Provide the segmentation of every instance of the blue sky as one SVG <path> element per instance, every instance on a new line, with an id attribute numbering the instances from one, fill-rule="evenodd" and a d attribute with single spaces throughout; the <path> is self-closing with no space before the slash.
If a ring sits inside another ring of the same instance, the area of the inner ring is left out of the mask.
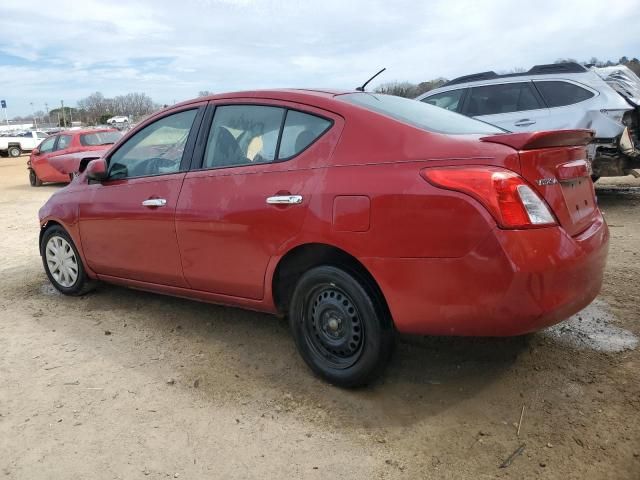
<path id="1" fill-rule="evenodd" d="M 128 0 L 25 1 L 3 0 L 0 4 L 0 98 L 7 100 L 9 117 L 30 114 L 32 101 L 36 110 L 58 107 L 63 99 L 67 106 L 97 90 L 109 97 L 138 90 L 147 93 L 158 103 L 172 103 L 194 97 L 201 90 L 220 91 L 280 87 L 318 87 L 353 88 L 382 67 L 389 69 L 376 83 L 398 80 L 421 81 L 443 76 L 450 77 L 486 70 L 506 70 L 551 62 L 561 57 L 615 59 L 623 55 L 640 57 L 640 10 L 637 0 L 594 1 L 580 0 L 520 2 L 511 0 L 353 1 L 217 0 Z"/>

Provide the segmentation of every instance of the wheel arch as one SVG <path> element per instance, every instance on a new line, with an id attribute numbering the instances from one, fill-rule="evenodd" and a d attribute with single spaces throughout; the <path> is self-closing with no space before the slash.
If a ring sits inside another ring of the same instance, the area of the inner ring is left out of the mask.
<path id="1" fill-rule="evenodd" d="M 384 309 L 385 317 L 392 321 L 390 311 L 384 294 L 377 281 L 361 261 L 345 250 L 330 244 L 322 243 L 303 243 L 292 248 L 279 259 L 271 279 L 271 290 L 274 304 L 278 312 L 287 313 L 292 295 L 298 280 L 309 269 L 322 265 L 330 265 L 338 267 L 366 282 L 366 286 L 376 294 L 380 302 L 380 307 Z"/>

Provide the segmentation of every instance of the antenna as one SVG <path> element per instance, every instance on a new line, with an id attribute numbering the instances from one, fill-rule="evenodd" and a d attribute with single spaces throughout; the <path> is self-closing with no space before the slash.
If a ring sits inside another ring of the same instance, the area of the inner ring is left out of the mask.
<path id="1" fill-rule="evenodd" d="M 365 82 L 362 86 L 356 88 L 356 91 L 364 92 L 365 91 L 365 87 L 374 79 L 379 75 L 387 69 L 385 68 L 383 68 Z"/>

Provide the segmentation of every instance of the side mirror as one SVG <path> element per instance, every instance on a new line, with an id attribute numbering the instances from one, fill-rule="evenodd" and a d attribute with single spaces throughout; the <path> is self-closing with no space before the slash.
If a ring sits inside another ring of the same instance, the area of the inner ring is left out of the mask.
<path id="1" fill-rule="evenodd" d="M 101 158 L 90 161 L 86 168 L 86 175 L 89 180 L 101 181 L 107 178 L 107 164 L 105 160 Z"/>
<path id="2" fill-rule="evenodd" d="M 40 150 L 38 148 L 35 148 L 32 150 L 32 154 L 37 156 L 41 154 Z"/>

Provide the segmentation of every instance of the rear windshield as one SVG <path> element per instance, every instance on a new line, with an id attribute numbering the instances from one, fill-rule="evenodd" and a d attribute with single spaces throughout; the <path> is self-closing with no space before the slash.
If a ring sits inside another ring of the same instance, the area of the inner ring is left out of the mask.
<path id="1" fill-rule="evenodd" d="M 335 97 L 345 101 L 409 124 L 421 129 L 437 133 L 452 134 L 488 134 L 503 133 L 504 130 L 489 124 L 422 102 L 385 94 L 351 93 Z"/>
<path id="2" fill-rule="evenodd" d="M 118 131 L 103 131 L 94 133 L 82 134 L 80 137 L 80 143 L 85 146 L 90 146 L 107 145 L 112 144 L 119 140 L 122 136 L 122 133 Z"/>

